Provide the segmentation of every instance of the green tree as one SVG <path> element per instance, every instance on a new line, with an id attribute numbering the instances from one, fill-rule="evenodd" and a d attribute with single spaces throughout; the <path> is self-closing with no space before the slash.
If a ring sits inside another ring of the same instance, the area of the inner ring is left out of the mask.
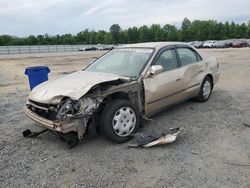
<path id="1" fill-rule="evenodd" d="M 13 38 L 9 35 L 2 35 L 0 39 L 0 45 L 9 45 L 12 39 Z"/>
<path id="2" fill-rule="evenodd" d="M 113 24 L 110 28 L 109 32 L 104 30 L 94 31 L 95 30 L 90 31 L 87 29 L 81 31 L 75 35 L 69 34 L 58 35 L 52 36 L 47 34 L 34 36 L 35 35 L 31 35 L 27 37 L 21 37 L 6 35 L 0 35 L 0 45 L 37 45 L 60 44 L 92 44 L 103 43 L 107 44 L 120 43 L 135 43 L 139 42 L 162 41 L 175 41 L 179 40 L 181 41 L 208 40 L 213 39 L 220 40 L 236 38 L 250 38 L 250 21 L 246 23 L 239 24 L 232 22 L 231 23 L 227 22 L 224 23 L 213 20 L 195 20 L 191 22 L 188 18 L 184 18 L 182 22 L 181 28 L 177 29 L 174 25 L 166 24 L 162 27 L 158 24 L 153 24 L 149 27 L 145 25 L 138 27 L 131 27 L 122 31 L 121 27 L 117 24 Z"/>
<path id="3" fill-rule="evenodd" d="M 146 41 L 163 41 L 164 39 L 164 34 L 163 30 L 159 24 L 155 24 L 151 25 L 151 26 L 149 30 L 148 40 Z"/>
<path id="4" fill-rule="evenodd" d="M 223 33 L 221 38 L 224 39 L 230 38 L 230 25 L 228 21 L 227 20 L 223 26 Z"/>
<path id="5" fill-rule="evenodd" d="M 119 24 L 113 24 L 110 28 L 110 32 L 112 36 L 113 42 L 116 44 L 118 44 L 121 31 L 121 26 L 120 28 Z"/>
<path id="6" fill-rule="evenodd" d="M 138 31 L 139 31 L 139 42 L 146 42 L 150 41 L 149 38 L 150 38 L 149 33 L 149 29 L 146 25 L 142 25 L 144 26 L 140 27 Z"/>
<path id="7" fill-rule="evenodd" d="M 181 33 L 180 38 L 182 41 L 190 41 L 192 37 L 190 35 L 190 31 L 191 23 L 189 19 L 185 17 L 183 21 L 182 22 L 181 30 L 182 29 Z"/>
<path id="8" fill-rule="evenodd" d="M 127 42 L 130 43 L 137 43 L 139 40 L 138 41 L 139 37 L 139 32 L 137 28 L 138 27 L 132 27 L 134 28 L 129 28 L 127 32 Z"/>
<path id="9" fill-rule="evenodd" d="M 250 38 L 250 20 L 249 20 L 247 25 L 246 38 Z"/>
<path id="10" fill-rule="evenodd" d="M 165 26 L 164 24 L 163 30 L 164 40 L 169 41 L 177 41 L 178 39 L 178 31 L 176 27 L 172 25 L 168 24 L 166 24 Z"/>

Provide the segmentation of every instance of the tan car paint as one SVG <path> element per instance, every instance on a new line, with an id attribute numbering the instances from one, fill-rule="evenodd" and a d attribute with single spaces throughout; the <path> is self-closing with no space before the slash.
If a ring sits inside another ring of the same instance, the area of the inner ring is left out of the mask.
<path id="1" fill-rule="evenodd" d="M 206 75 L 212 75 L 214 84 L 218 81 L 219 76 L 218 67 L 218 63 L 215 58 L 210 58 L 208 59 L 204 59 L 198 62 L 191 64 L 186 65 L 172 70 L 163 72 L 156 75 L 150 76 L 149 69 L 150 71 L 150 65 L 145 77 L 143 80 L 145 88 L 145 115 L 150 114 L 162 108 L 186 99 L 191 98 L 197 96 L 201 86 L 202 82 Z M 196 51 L 192 46 L 191 48 Z"/>
<path id="2" fill-rule="evenodd" d="M 218 81 L 219 73 L 218 75 L 217 64 L 216 59 L 211 59 L 210 63 L 205 61 L 204 60 L 168 71 L 163 72 L 156 75 L 146 77 L 144 80 L 145 90 L 145 114 L 149 114 L 162 108 L 180 101 L 197 96 L 202 82 L 206 75 L 211 74 L 214 78 L 214 85 Z"/>
<path id="3" fill-rule="evenodd" d="M 181 75 L 182 75 L 183 70 L 181 69 L 174 69 L 176 70 L 167 71 L 160 73 L 159 74 L 150 76 L 144 79 L 145 95 L 145 113 L 148 114 L 161 108 L 172 103 L 176 102 L 181 99 L 181 95 L 183 95 L 178 91 L 181 91 L 183 87 L 183 81 L 182 79 L 178 80 L 176 79 Z"/>

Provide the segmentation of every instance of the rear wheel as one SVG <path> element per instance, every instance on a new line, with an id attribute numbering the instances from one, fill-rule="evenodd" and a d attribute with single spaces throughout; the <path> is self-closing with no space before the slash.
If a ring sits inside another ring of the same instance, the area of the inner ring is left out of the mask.
<path id="1" fill-rule="evenodd" d="M 211 78 L 207 76 L 203 81 L 198 95 L 197 100 L 200 102 L 204 102 L 208 101 L 209 98 L 211 94 L 213 85 Z"/>
<path id="2" fill-rule="evenodd" d="M 127 141 L 130 139 L 130 135 L 136 132 L 139 126 L 140 120 L 138 111 L 136 107 L 130 101 L 122 99 L 112 101 L 106 105 L 102 113 L 101 118 L 101 130 L 105 137 L 109 140 L 118 143 L 122 143 Z"/>

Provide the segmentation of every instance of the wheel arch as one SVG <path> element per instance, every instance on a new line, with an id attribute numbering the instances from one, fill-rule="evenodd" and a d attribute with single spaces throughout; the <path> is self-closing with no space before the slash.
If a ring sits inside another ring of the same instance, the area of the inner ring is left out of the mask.
<path id="1" fill-rule="evenodd" d="M 118 99 L 125 99 L 130 100 L 129 95 L 129 94 L 123 91 L 117 91 L 119 92 L 115 92 L 110 94 L 103 99 L 103 101 L 107 102 L 108 101 Z"/>
<path id="2" fill-rule="evenodd" d="M 103 98 L 102 102 L 99 106 L 97 110 L 93 113 L 92 120 L 93 123 L 94 121 L 94 125 L 97 129 L 98 128 L 100 124 L 100 120 L 99 122 L 102 113 L 106 105 L 110 102 L 117 99 L 123 99 L 130 100 L 129 95 L 128 93 L 121 91 L 117 91 L 119 92 L 115 92 L 108 95 Z"/>

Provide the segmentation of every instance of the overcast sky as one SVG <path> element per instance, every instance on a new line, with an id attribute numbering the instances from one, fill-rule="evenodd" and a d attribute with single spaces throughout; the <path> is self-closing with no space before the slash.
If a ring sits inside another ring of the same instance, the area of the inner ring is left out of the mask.
<path id="1" fill-rule="evenodd" d="M 98 30 L 102 29 L 107 30 L 114 23 L 118 23 L 123 28 L 127 28 L 133 26 L 150 25 L 156 23 L 163 25 L 167 23 L 179 26 L 184 17 L 188 17 L 190 20 L 199 19 L 215 19 L 219 21 L 234 21 L 238 23 L 247 22 L 250 18 L 250 0 L 0 0 L 0 34 L 8 34 L 20 36 L 36 35 L 47 33 L 51 35 L 69 33 L 75 34 L 80 31 L 86 28 Z"/>

